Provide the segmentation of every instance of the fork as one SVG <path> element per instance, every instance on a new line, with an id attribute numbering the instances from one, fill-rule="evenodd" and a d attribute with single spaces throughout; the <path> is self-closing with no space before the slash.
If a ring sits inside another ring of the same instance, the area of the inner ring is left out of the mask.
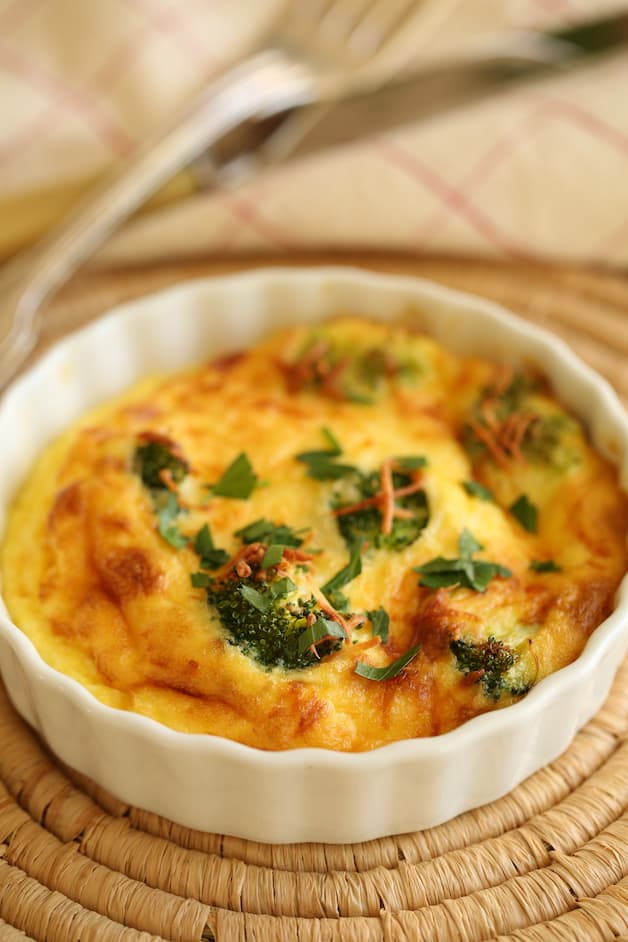
<path id="1" fill-rule="evenodd" d="M 389 48 L 414 16 L 422 17 L 427 28 L 441 18 L 450 0 L 292 0 L 281 24 L 275 27 L 258 50 L 209 85 L 164 134 L 140 147 L 122 166 L 89 194 L 48 237 L 0 271 L 0 390 L 15 374 L 36 343 L 40 332 L 40 314 L 43 303 L 103 244 L 107 237 L 167 180 L 235 128 L 250 118 L 266 118 L 303 105 L 331 103 L 354 89 L 379 85 L 384 79 L 371 71 L 379 55 Z"/>

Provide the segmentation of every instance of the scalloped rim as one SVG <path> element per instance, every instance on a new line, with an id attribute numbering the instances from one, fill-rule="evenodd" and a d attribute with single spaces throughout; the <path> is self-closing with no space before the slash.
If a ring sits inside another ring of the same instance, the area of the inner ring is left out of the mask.
<path id="1" fill-rule="evenodd" d="M 23 716 L 40 731 L 56 753 L 125 800 L 195 828 L 229 832 L 245 838 L 269 841 L 360 841 L 395 832 L 433 826 L 458 813 L 500 796 L 564 749 L 575 733 L 603 702 L 628 643 L 628 581 L 624 577 L 613 613 L 596 629 L 578 660 L 540 682 L 523 700 L 506 708 L 478 716 L 452 731 L 433 738 L 399 741 L 362 754 L 310 748 L 271 753 L 214 736 L 179 733 L 141 715 L 117 710 L 101 703 L 77 682 L 49 667 L 40 657 L 31 641 L 9 620 L 5 608 L 0 612 L 0 666 L 9 694 Z M 348 296 L 370 289 L 396 297 L 400 313 L 415 303 L 420 320 L 439 318 L 444 307 L 456 326 L 471 317 L 504 331 L 520 353 L 534 360 L 552 380 L 562 401 L 587 403 L 587 420 L 596 444 L 619 464 L 623 488 L 628 488 L 628 418 L 610 385 L 577 357 L 562 340 L 518 318 L 495 303 L 419 279 L 369 273 L 349 268 L 289 269 L 275 268 L 185 283 L 120 307 L 62 341 L 11 387 L 0 405 L 0 435 L 11 415 L 46 377 L 57 377 L 66 362 L 78 354 L 84 337 L 106 341 L 111 331 L 127 332 L 136 316 L 162 317 L 181 306 L 202 304 L 215 295 L 241 296 L 254 306 L 266 290 L 336 289 Z M 221 762 L 247 770 L 253 782 L 293 772 L 295 788 L 321 787 L 319 773 L 332 772 L 337 786 L 345 772 L 352 780 L 347 797 L 361 778 L 380 774 L 416 774 L 420 768 L 441 770 L 431 788 L 449 790 L 465 764 L 476 771 L 469 797 L 457 795 L 444 804 L 435 800 L 433 812 L 406 807 L 392 815 L 385 810 L 396 795 L 383 793 L 379 809 L 369 808 L 369 821 L 342 802 L 335 805 L 331 820 L 319 825 L 303 818 L 304 794 L 293 807 L 289 801 L 280 822 L 270 808 L 271 793 L 237 824 L 232 799 L 217 784 L 209 806 L 202 809 L 184 793 L 178 801 L 142 785 L 141 760 L 128 776 L 125 767 L 100 776 L 92 757 L 61 741 L 44 712 L 60 699 L 88 723 L 90 735 L 101 736 L 108 746 L 119 737 L 135 750 L 143 743 L 173 764 L 180 758 L 219 779 Z M 501 750 L 510 742 L 526 760 L 505 762 L 510 774 L 501 776 L 491 769 L 491 781 L 481 783 L 472 753 Z M 551 728 L 550 713 L 571 698 L 572 716 L 562 716 L 563 728 L 543 734 L 539 723 Z M 421 310 L 432 304 L 438 313 Z M 554 745 L 543 748 L 542 736 Z"/>

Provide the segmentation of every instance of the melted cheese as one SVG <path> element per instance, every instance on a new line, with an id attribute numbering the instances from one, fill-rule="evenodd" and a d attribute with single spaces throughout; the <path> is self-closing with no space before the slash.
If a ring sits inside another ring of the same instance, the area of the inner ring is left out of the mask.
<path id="1" fill-rule="evenodd" d="M 478 359 L 454 357 L 420 334 L 355 318 L 341 318 L 316 328 L 284 331 L 254 349 L 180 375 L 152 378 L 79 421 L 43 453 L 13 506 L 1 556 L 5 595 L 10 614 L 51 666 L 75 678 L 106 704 L 146 715 L 177 730 L 217 734 L 265 749 L 317 746 L 349 751 L 365 750 L 402 738 L 433 735 L 452 729 L 473 715 L 514 702 L 513 684 L 493 699 L 481 671 L 462 670 L 451 642 L 480 643 L 494 637 L 514 651 L 526 686 L 577 658 L 592 631 L 611 610 L 613 596 L 626 567 L 627 506 L 612 467 L 592 451 L 578 422 L 566 416 L 542 385 L 527 397 L 525 408 L 537 418 L 550 416 L 550 457 L 511 451 L 503 463 L 477 441 L 465 450 L 469 419 L 492 383 L 499 387 L 500 367 Z M 352 629 L 349 640 L 307 668 L 266 667 L 234 642 L 203 588 L 193 588 L 190 576 L 200 568 L 192 537 L 208 522 L 215 544 L 232 556 L 242 547 L 235 531 L 261 518 L 304 531 L 304 550 L 314 549 L 310 567 L 291 568 L 296 595 L 309 596 L 346 565 L 350 554 L 333 510 L 347 482 L 312 479 L 297 453 L 330 447 L 320 429 L 330 429 L 344 451 L 338 459 L 373 474 L 394 456 L 425 456 L 427 466 L 420 472 L 429 510 L 428 523 L 413 542 L 399 549 L 362 546 L 362 572 L 343 588 L 352 614 L 384 608 L 391 618 L 388 642 L 373 639 L 370 621 Z M 177 528 L 192 541 L 178 550 L 159 534 L 154 504 L 132 461 L 138 441 L 148 433 L 175 441 L 190 467 L 177 492 L 188 510 L 175 519 Z M 473 558 L 496 561 L 512 575 L 492 578 L 484 592 L 462 587 L 426 588 L 414 568 L 438 557 L 456 558 L 464 527 L 483 545 Z M 206 484 L 217 481 L 238 454 L 247 454 L 260 483 L 245 500 L 212 495 Z M 385 667 L 417 643 L 421 650 L 398 676 L 379 682 L 356 674 L 357 661 Z M 320 341 L 342 352 L 331 377 L 296 367 Z M 538 528 L 529 533 L 508 508 L 522 493 L 537 507 Z M 491 488 L 495 501 L 480 500 L 462 485 L 473 479 Z M 560 571 L 536 572 L 531 561 L 552 559 Z"/>

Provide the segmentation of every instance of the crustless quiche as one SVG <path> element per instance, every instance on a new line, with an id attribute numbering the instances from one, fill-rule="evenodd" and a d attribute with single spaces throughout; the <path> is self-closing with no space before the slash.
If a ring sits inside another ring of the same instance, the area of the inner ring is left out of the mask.
<path id="1" fill-rule="evenodd" d="M 576 659 L 594 628 L 608 615 L 626 566 L 627 503 L 612 466 L 593 451 L 581 423 L 563 410 L 541 375 L 474 358 L 455 356 L 410 328 L 345 317 L 280 332 L 257 346 L 179 375 L 153 378 L 82 419 L 44 452 L 14 504 L 1 558 L 6 599 L 11 615 L 50 665 L 78 680 L 106 704 L 143 714 L 180 731 L 217 734 L 266 750 L 313 746 L 348 751 L 367 750 L 395 740 L 443 734 L 478 714 L 516 702 L 545 676 Z"/>

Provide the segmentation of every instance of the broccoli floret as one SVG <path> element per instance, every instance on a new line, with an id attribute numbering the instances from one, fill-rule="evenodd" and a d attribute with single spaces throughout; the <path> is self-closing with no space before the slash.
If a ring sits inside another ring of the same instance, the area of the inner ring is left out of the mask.
<path id="1" fill-rule="evenodd" d="M 397 502 L 397 506 L 410 511 L 413 516 L 406 518 L 395 517 L 390 534 L 383 534 L 381 530 L 382 518 L 381 511 L 376 507 L 366 507 L 351 513 L 337 515 L 337 521 L 340 532 L 349 547 L 356 543 L 399 551 L 414 542 L 427 524 L 429 515 L 427 499 L 424 490 L 420 490 L 400 498 Z M 379 471 L 369 474 L 361 475 L 358 485 L 359 500 L 370 498 L 377 494 L 381 486 Z M 393 485 L 396 490 L 412 483 L 412 476 L 401 472 L 393 472 Z M 336 502 L 335 508 L 339 509 L 344 505 Z"/>
<path id="2" fill-rule="evenodd" d="M 228 640 L 239 647 L 247 656 L 252 657 L 265 667 L 269 668 L 279 666 L 289 669 L 302 669 L 318 662 L 319 658 L 337 649 L 342 641 L 331 639 L 316 646 L 319 657 L 310 649 L 300 650 L 299 639 L 308 626 L 308 615 L 315 611 L 316 603 L 313 597 L 306 599 L 300 598 L 293 603 L 287 603 L 285 595 L 276 592 L 281 580 L 270 582 L 256 581 L 252 578 L 211 582 L 207 589 L 208 602 L 217 609 L 222 624 L 230 636 Z"/>
<path id="3" fill-rule="evenodd" d="M 175 453 L 173 446 L 166 439 L 162 440 L 156 437 L 141 444 L 136 448 L 134 458 L 134 468 L 148 488 L 155 490 L 166 489 L 166 485 L 161 476 L 162 471 L 169 471 L 172 479 L 176 483 L 180 483 L 188 472 L 189 466 L 185 459 Z"/>
<path id="4" fill-rule="evenodd" d="M 578 461 L 578 453 L 574 448 L 569 446 L 569 437 L 576 428 L 575 423 L 566 415 L 558 413 L 540 417 L 530 425 L 522 444 L 523 452 L 526 458 L 535 462 L 548 465 L 559 471 L 566 470 L 572 465 Z"/>
<path id="5" fill-rule="evenodd" d="M 490 699 L 497 701 L 505 692 L 515 696 L 522 696 L 532 687 L 532 682 L 522 682 L 521 671 L 512 669 L 519 663 L 521 656 L 513 648 L 489 635 L 486 641 L 474 642 L 457 639 L 450 642 L 450 649 L 456 660 L 456 666 L 463 675 L 477 674 L 477 682 L 481 683 L 485 695 Z"/>

